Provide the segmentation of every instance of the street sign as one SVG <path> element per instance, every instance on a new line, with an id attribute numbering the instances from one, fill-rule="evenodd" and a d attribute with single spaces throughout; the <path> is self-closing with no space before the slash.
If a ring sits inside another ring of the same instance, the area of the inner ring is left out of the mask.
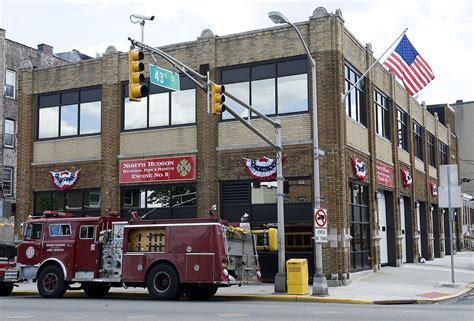
<path id="1" fill-rule="evenodd" d="M 458 170 L 457 165 L 440 165 L 440 178 L 439 185 L 442 186 L 446 186 L 450 185 L 453 186 L 457 186 L 459 185 L 458 178 Z M 448 179 L 450 182 L 450 184 L 448 184 Z"/>
<path id="2" fill-rule="evenodd" d="M 314 213 L 314 224 L 315 228 L 326 228 L 327 226 L 327 214 L 325 210 L 323 209 L 316 209 Z"/>
<path id="3" fill-rule="evenodd" d="M 180 79 L 179 74 L 157 66 L 150 64 L 150 82 L 153 84 L 169 89 L 176 91 L 180 91 Z"/>
<path id="4" fill-rule="evenodd" d="M 327 243 L 327 229 L 325 228 L 315 228 L 314 231 L 314 237 L 315 243 Z"/>
<path id="5" fill-rule="evenodd" d="M 450 186 L 452 187 L 444 186 L 439 186 L 438 189 L 438 195 L 439 207 L 442 208 L 450 208 L 448 207 L 457 208 L 462 208 L 461 187 L 459 186 Z M 450 198 L 451 204 L 449 204 L 449 197 Z"/>
<path id="6" fill-rule="evenodd" d="M 315 243 L 326 243 L 327 241 L 327 213 L 325 209 L 323 209 L 319 208 L 314 211 L 314 217 L 313 221 L 314 227 L 314 239 Z"/>

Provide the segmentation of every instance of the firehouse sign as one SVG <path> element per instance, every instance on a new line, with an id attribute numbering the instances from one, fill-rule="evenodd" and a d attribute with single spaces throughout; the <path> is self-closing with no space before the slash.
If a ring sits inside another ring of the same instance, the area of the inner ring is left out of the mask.
<path id="1" fill-rule="evenodd" d="M 316 209 L 314 213 L 314 239 L 316 243 L 326 243 L 327 241 L 327 213 L 325 209 Z"/>
<path id="2" fill-rule="evenodd" d="M 188 156 L 182 156 L 165 158 L 130 160 L 126 160 L 120 161 L 120 168 L 119 179 L 120 183 L 132 183 L 143 182 L 164 181 L 195 180 L 195 168 L 196 160 L 194 155 L 190 155 Z"/>

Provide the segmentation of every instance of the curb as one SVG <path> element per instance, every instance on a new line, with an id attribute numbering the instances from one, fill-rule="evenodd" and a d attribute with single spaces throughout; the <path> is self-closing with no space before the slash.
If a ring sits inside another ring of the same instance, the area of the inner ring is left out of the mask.
<path id="1" fill-rule="evenodd" d="M 244 294 L 240 295 L 230 294 L 217 294 L 212 300 L 258 300 L 281 301 L 308 302 L 335 303 L 358 304 L 390 305 L 413 304 L 431 304 L 455 298 L 465 294 L 474 288 L 474 284 L 471 284 L 466 287 L 452 294 L 437 298 L 431 299 L 411 299 L 389 300 L 376 300 L 354 299 L 343 298 L 321 297 L 317 297 L 298 295 L 262 295 Z M 150 299 L 148 293 L 144 292 L 111 292 L 105 297 L 114 298 L 137 298 L 135 297 Z M 12 296 L 39 296 L 39 292 L 32 290 L 26 290 L 22 291 L 13 291 Z M 80 291 L 74 292 L 65 293 L 64 297 L 75 298 L 88 298 L 85 294 Z"/>
<path id="2" fill-rule="evenodd" d="M 370 300 L 353 299 L 339 298 L 323 297 L 319 297 L 291 295 L 241 295 L 225 294 L 215 295 L 215 299 L 221 299 L 244 300 L 263 300 L 286 301 L 311 302 L 334 303 L 339 303 L 362 304 L 374 304 L 374 301 Z"/>
<path id="3" fill-rule="evenodd" d="M 452 294 L 437 298 L 431 299 L 417 299 L 416 302 L 418 304 L 426 304 L 435 303 L 451 299 L 456 298 L 460 296 L 465 294 L 470 291 L 474 288 L 472 285 L 469 285 L 464 288 Z"/>

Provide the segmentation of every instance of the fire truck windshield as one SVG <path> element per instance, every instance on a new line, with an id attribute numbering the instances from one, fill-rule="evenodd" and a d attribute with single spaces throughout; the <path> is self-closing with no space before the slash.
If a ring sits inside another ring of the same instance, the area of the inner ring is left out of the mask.
<path id="1" fill-rule="evenodd" d="M 34 223 L 29 223 L 26 228 L 24 238 L 26 240 L 30 240 L 41 239 L 42 233 L 42 224 Z"/>

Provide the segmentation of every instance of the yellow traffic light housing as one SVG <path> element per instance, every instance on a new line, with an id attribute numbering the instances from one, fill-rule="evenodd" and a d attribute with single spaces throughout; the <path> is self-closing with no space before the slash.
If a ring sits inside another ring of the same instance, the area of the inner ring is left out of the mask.
<path id="1" fill-rule="evenodd" d="M 223 104 L 225 100 L 225 96 L 223 94 L 225 90 L 225 88 L 223 85 L 213 84 L 211 86 L 211 112 L 214 114 L 219 114 L 225 111 L 225 105 Z"/>
<path id="2" fill-rule="evenodd" d="M 129 53 L 129 101 L 140 101 L 140 97 L 141 98 L 148 95 L 149 91 L 147 86 L 141 84 L 145 78 L 143 72 L 146 66 L 140 61 L 144 59 L 144 55 L 143 51 L 135 50 L 130 50 Z"/>

